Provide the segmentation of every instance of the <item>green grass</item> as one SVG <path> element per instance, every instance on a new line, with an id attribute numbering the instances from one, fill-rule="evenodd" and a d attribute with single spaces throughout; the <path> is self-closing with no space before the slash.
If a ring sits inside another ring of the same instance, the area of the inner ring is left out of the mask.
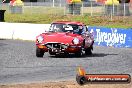
<path id="1" fill-rule="evenodd" d="M 10 14 L 9 12 L 9 8 L 8 10 L 6 6 L 6 8 L 7 10 L 5 14 L 5 21 L 8 22 L 26 23 L 30 23 L 43 24 L 49 24 L 54 21 L 63 21 L 61 20 L 68 21 L 79 21 L 83 22 L 87 25 L 94 26 L 102 26 L 116 28 L 132 28 L 132 16 L 126 17 L 120 16 L 120 17 L 118 16 L 112 17 L 112 21 L 110 16 L 101 16 L 97 15 L 101 12 L 95 13 L 97 12 L 93 13 L 94 16 L 89 16 L 91 15 L 89 11 L 85 9 L 88 9 L 86 8 L 84 9 L 85 13 L 82 15 L 78 15 L 80 16 L 76 15 L 72 16 L 73 15 L 64 15 L 64 8 L 56 7 L 53 8 L 53 7 L 24 7 L 24 13 L 22 14 Z M 101 7 L 100 10 L 101 11 Z"/>

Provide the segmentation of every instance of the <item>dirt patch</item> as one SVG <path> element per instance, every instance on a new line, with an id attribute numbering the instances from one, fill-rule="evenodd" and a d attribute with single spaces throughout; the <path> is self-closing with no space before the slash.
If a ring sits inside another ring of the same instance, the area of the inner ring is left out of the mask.
<path id="1" fill-rule="evenodd" d="M 37 83 L 22 84 L 18 84 L 6 85 L 0 85 L 0 88 L 132 88 L 132 83 L 128 84 L 87 84 L 82 86 L 78 85 L 75 81 L 66 81 L 64 82 L 51 82 Z"/>

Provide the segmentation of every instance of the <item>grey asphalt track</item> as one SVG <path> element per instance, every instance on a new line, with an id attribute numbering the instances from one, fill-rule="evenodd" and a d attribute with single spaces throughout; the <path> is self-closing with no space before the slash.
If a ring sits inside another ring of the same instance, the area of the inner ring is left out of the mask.
<path id="1" fill-rule="evenodd" d="M 132 48 L 122 48 L 104 47 L 94 46 L 93 56 L 87 56 L 83 55 L 83 56 L 78 58 L 73 55 L 67 58 L 65 57 L 57 57 L 51 56 L 47 53 L 46 52 L 43 58 L 37 58 L 35 55 L 35 43 L 30 41 L 12 40 L 4 40 L 0 39 L 0 84 L 20 83 L 34 82 L 38 82 L 43 81 L 41 82 L 50 81 L 60 81 L 60 80 L 64 81 L 71 80 L 75 80 L 76 73 L 77 71 L 77 67 L 80 66 L 84 67 L 86 69 L 87 73 L 92 74 L 92 73 L 97 74 L 95 73 L 106 74 L 119 74 L 121 73 L 128 74 L 132 75 Z"/>

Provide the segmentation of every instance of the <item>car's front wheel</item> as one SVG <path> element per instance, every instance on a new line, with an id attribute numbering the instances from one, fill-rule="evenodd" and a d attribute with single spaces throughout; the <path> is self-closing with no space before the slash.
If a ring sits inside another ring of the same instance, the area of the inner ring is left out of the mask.
<path id="1" fill-rule="evenodd" d="M 40 49 L 41 48 L 36 47 L 36 56 L 39 57 L 43 57 L 44 53 L 44 50 Z"/>
<path id="2" fill-rule="evenodd" d="M 82 50 L 81 50 L 77 52 L 76 51 L 75 56 L 80 57 L 82 56 Z"/>

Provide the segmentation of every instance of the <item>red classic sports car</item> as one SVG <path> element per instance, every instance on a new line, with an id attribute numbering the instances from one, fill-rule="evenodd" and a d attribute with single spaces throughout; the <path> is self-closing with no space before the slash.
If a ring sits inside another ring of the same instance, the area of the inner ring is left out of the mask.
<path id="1" fill-rule="evenodd" d="M 50 27 L 48 32 L 44 33 L 41 34 L 36 37 L 36 56 L 39 57 L 43 57 L 43 56 L 45 52 L 49 52 L 50 55 L 54 55 L 63 54 L 65 55 L 74 54 L 78 56 L 81 56 L 83 51 L 85 51 L 86 56 L 87 55 L 91 55 L 92 54 L 94 39 L 93 37 L 89 32 L 85 24 L 84 24 L 80 22 L 63 21 L 56 21 L 58 22 L 53 22 Z"/>

